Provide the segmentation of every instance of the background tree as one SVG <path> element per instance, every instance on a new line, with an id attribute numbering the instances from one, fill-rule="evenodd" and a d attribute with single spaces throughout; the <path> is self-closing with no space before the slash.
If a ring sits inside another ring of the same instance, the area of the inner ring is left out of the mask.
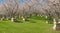
<path id="1" fill-rule="evenodd" d="M 19 5 L 18 4 L 18 0 L 6 0 L 6 1 L 3 6 L 4 6 L 4 7 L 8 14 L 8 16 L 14 19 L 15 19 L 15 18 L 17 14 Z"/>
<path id="2" fill-rule="evenodd" d="M 50 17 L 52 17 L 56 19 L 59 19 L 60 15 L 60 10 L 59 12 L 60 6 L 59 2 L 60 4 L 60 0 L 46 0 L 48 6 L 47 10 L 46 8 L 44 9 L 47 13 L 48 17 L 52 18 Z"/>

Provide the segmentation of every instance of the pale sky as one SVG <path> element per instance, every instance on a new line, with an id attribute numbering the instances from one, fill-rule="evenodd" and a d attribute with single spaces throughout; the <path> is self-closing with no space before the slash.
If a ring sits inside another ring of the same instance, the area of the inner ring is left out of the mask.
<path id="1" fill-rule="evenodd" d="M 23 5 L 21 4 L 24 4 L 23 0 L 21 0 L 19 2 L 19 4 Z M 0 0 L 0 4 L 3 4 L 5 0 Z M 31 1 L 29 0 L 24 0 L 24 1 L 28 3 L 29 2 Z M 45 0 L 42 0 L 42 3 L 45 4 Z M 36 1 L 35 3 L 38 5 L 38 3 Z"/>

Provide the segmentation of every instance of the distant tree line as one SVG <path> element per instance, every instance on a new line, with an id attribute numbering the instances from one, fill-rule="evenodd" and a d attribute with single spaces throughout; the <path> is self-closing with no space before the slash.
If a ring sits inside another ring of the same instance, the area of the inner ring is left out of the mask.
<path id="1" fill-rule="evenodd" d="M 30 0 L 30 2 L 28 2 L 28 3 L 23 0 L 24 4 L 25 5 L 20 6 L 19 1 L 20 0 L 5 0 L 5 3 L 2 4 L 2 6 L 0 6 L 0 19 L 2 20 L 7 19 L 7 20 L 11 19 L 12 21 L 17 20 L 18 20 L 19 16 L 22 17 L 22 20 L 25 21 L 29 18 L 26 17 L 31 17 L 32 15 L 39 16 L 43 16 L 43 15 L 47 18 L 49 23 L 51 23 L 49 22 L 54 20 L 52 19 L 58 19 L 59 21 L 60 15 L 60 0 L 45 0 L 45 3 L 43 4 L 42 0 Z"/>

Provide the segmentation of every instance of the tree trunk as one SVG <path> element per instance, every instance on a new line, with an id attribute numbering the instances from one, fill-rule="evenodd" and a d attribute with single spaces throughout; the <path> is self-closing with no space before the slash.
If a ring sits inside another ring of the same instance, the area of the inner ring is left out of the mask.
<path id="1" fill-rule="evenodd" d="M 18 22 L 17 18 L 13 17 L 11 18 L 11 22 Z"/>
<path id="2" fill-rule="evenodd" d="M 54 23 L 53 30 L 60 30 L 60 24 L 59 19 L 54 19 Z"/>
<path id="3" fill-rule="evenodd" d="M 5 19 L 4 16 L 0 19 L 3 20 Z"/>
<path id="4" fill-rule="evenodd" d="M 26 16 L 22 16 L 22 19 L 23 21 L 27 21 L 27 17 Z"/>
<path id="5" fill-rule="evenodd" d="M 5 19 L 10 20 L 11 20 L 11 17 L 8 17 Z"/>

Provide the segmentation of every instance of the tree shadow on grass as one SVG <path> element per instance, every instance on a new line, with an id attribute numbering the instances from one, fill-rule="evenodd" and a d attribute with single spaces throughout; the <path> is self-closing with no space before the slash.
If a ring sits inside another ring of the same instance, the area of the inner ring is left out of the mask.
<path id="1" fill-rule="evenodd" d="M 24 23 L 21 21 L 17 21 L 14 23 Z"/>
<path id="2" fill-rule="evenodd" d="M 35 23 L 37 22 L 33 20 L 29 20 L 26 22 Z"/>
<path id="3" fill-rule="evenodd" d="M 22 23 L 27 22 L 32 23 L 36 23 L 36 21 L 32 20 L 28 20 L 24 21 L 20 20 L 19 21 L 15 21 L 15 23 Z"/>

